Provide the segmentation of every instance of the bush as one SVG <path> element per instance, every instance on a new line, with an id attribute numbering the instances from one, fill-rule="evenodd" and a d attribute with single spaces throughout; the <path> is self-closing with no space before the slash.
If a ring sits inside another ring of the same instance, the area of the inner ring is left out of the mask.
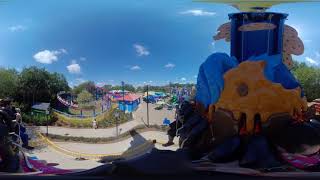
<path id="1" fill-rule="evenodd" d="M 25 121 L 25 123 L 34 125 L 38 126 L 42 126 L 47 125 L 47 120 L 46 116 L 32 116 L 31 114 L 27 113 L 22 113 L 22 119 L 24 123 Z M 51 125 L 55 123 L 57 119 L 52 115 L 49 115 L 48 118 L 48 125 Z"/>
<path id="2" fill-rule="evenodd" d="M 114 108 L 109 111 L 103 113 L 95 117 L 99 128 L 103 128 L 112 127 L 116 125 L 117 120 L 115 117 L 115 113 L 118 112 L 119 114 L 118 122 L 119 124 L 127 122 L 131 120 L 132 120 L 132 114 L 127 114 L 117 109 Z M 92 128 L 92 122 L 93 118 L 92 117 L 88 118 L 78 118 L 68 117 L 64 115 L 54 112 L 53 113 L 53 117 L 57 119 L 57 120 L 55 124 L 58 126 L 67 126 L 77 128 Z"/>

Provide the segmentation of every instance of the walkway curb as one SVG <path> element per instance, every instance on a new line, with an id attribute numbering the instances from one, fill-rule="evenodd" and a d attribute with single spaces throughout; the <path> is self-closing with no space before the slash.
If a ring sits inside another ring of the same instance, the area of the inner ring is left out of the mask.
<path id="1" fill-rule="evenodd" d="M 128 158 L 143 154 L 144 153 L 147 151 L 150 151 L 154 146 L 154 142 L 153 142 L 149 140 L 146 142 L 136 147 L 122 153 L 118 153 L 100 154 L 92 154 L 77 152 L 69 150 L 59 146 L 50 140 L 39 132 L 38 133 L 39 137 L 51 148 L 58 152 L 63 154 L 66 155 L 77 158 L 84 158 L 94 160 L 99 160 L 104 157 L 119 158 Z"/>

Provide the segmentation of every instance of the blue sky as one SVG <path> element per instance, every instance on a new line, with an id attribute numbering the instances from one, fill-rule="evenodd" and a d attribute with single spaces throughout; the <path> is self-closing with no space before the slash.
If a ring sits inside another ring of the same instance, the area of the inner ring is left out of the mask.
<path id="1" fill-rule="evenodd" d="M 228 21 L 228 13 L 233 13 L 238 11 L 230 6 L 218 4 L 197 3 L 190 0 L 64 0 L 10 0 L 0 3 L 0 66 L 20 69 L 33 65 L 45 68 L 49 71 L 63 73 L 72 87 L 86 80 L 92 80 L 99 84 L 118 84 L 122 81 L 136 85 L 141 85 L 145 82 L 152 84 L 164 84 L 168 82 L 195 82 L 198 69 L 201 63 L 213 52 L 229 52 L 229 43 L 222 41 L 213 42 L 212 37 L 215 33 L 218 26 Z M 290 14 L 286 23 L 296 28 L 305 45 L 305 53 L 301 56 L 293 57 L 298 60 L 307 62 L 311 65 L 320 65 L 320 44 L 319 23 L 320 13 L 319 9 L 320 3 L 303 3 L 301 4 L 279 5 L 274 7 L 268 11 L 282 12 Z"/>

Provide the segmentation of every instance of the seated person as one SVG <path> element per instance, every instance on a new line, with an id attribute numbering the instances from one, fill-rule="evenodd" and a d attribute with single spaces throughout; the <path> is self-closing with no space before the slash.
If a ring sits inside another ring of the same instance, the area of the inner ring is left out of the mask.
<path id="1" fill-rule="evenodd" d="M 3 100 L 2 101 L 2 110 L 7 113 L 7 118 L 10 120 L 16 120 L 16 123 L 18 123 L 20 127 L 21 128 L 14 127 L 13 131 L 15 131 L 17 135 L 18 134 L 19 134 L 23 144 L 22 143 L 22 147 L 26 148 L 26 149 L 30 150 L 34 149 L 33 147 L 29 146 L 29 142 L 28 144 L 29 139 L 28 135 L 26 133 L 26 129 L 22 124 L 22 118 L 20 113 L 20 109 L 17 109 L 13 107 L 11 103 L 12 101 L 12 100 L 8 98 Z M 18 110 L 19 112 L 16 111 Z"/>
<path id="2" fill-rule="evenodd" d="M 165 147 L 170 146 L 174 144 L 173 139 L 174 141 L 174 138 L 177 134 L 177 130 L 181 128 L 183 124 L 183 122 L 185 118 L 185 116 L 190 116 L 190 113 L 191 115 L 193 110 L 191 105 L 189 102 L 185 101 L 186 102 L 183 102 L 181 106 L 177 111 L 176 114 L 177 112 L 176 120 L 171 123 L 170 123 L 168 132 L 168 142 L 165 144 L 162 145 Z"/>
<path id="3" fill-rule="evenodd" d="M 195 103 L 193 102 L 184 101 L 179 109 L 177 109 L 177 115 L 176 120 L 169 125 L 168 136 L 168 140 L 167 144 L 162 145 L 166 147 L 174 144 L 173 141 L 175 136 L 180 136 L 179 143 L 181 147 L 187 144 L 191 144 L 198 135 L 200 133 L 201 135 L 202 130 L 206 128 L 207 124 L 206 125 L 207 121 L 204 120 L 199 113 L 200 112 L 195 112 Z"/>

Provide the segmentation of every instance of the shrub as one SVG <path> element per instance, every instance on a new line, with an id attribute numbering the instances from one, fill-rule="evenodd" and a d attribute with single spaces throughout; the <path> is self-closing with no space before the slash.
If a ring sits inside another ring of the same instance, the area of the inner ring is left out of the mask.
<path id="1" fill-rule="evenodd" d="M 109 111 L 103 113 L 95 117 L 97 121 L 98 127 L 101 128 L 112 127 L 116 125 L 116 122 L 120 123 L 119 124 L 127 122 L 131 120 L 132 120 L 132 114 L 127 114 L 117 109 L 114 108 Z M 92 126 L 92 122 L 93 118 L 92 117 L 88 118 L 80 118 L 68 117 L 64 115 L 60 114 L 56 112 L 53 112 L 53 117 L 57 119 L 56 123 L 55 123 L 57 126 L 66 125 L 70 127 L 81 128 L 91 128 Z M 118 120 L 115 116 L 115 113 L 119 112 L 119 116 Z"/>
<path id="2" fill-rule="evenodd" d="M 22 113 L 22 118 L 24 123 L 40 126 L 47 125 L 47 121 L 48 121 L 48 125 L 52 125 L 53 124 L 57 121 L 56 117 L 52 116 L 54 115 L 49 115 L 48 118 L 48 120 L 46 116 L 34 116 L 28 113 Z"/>

